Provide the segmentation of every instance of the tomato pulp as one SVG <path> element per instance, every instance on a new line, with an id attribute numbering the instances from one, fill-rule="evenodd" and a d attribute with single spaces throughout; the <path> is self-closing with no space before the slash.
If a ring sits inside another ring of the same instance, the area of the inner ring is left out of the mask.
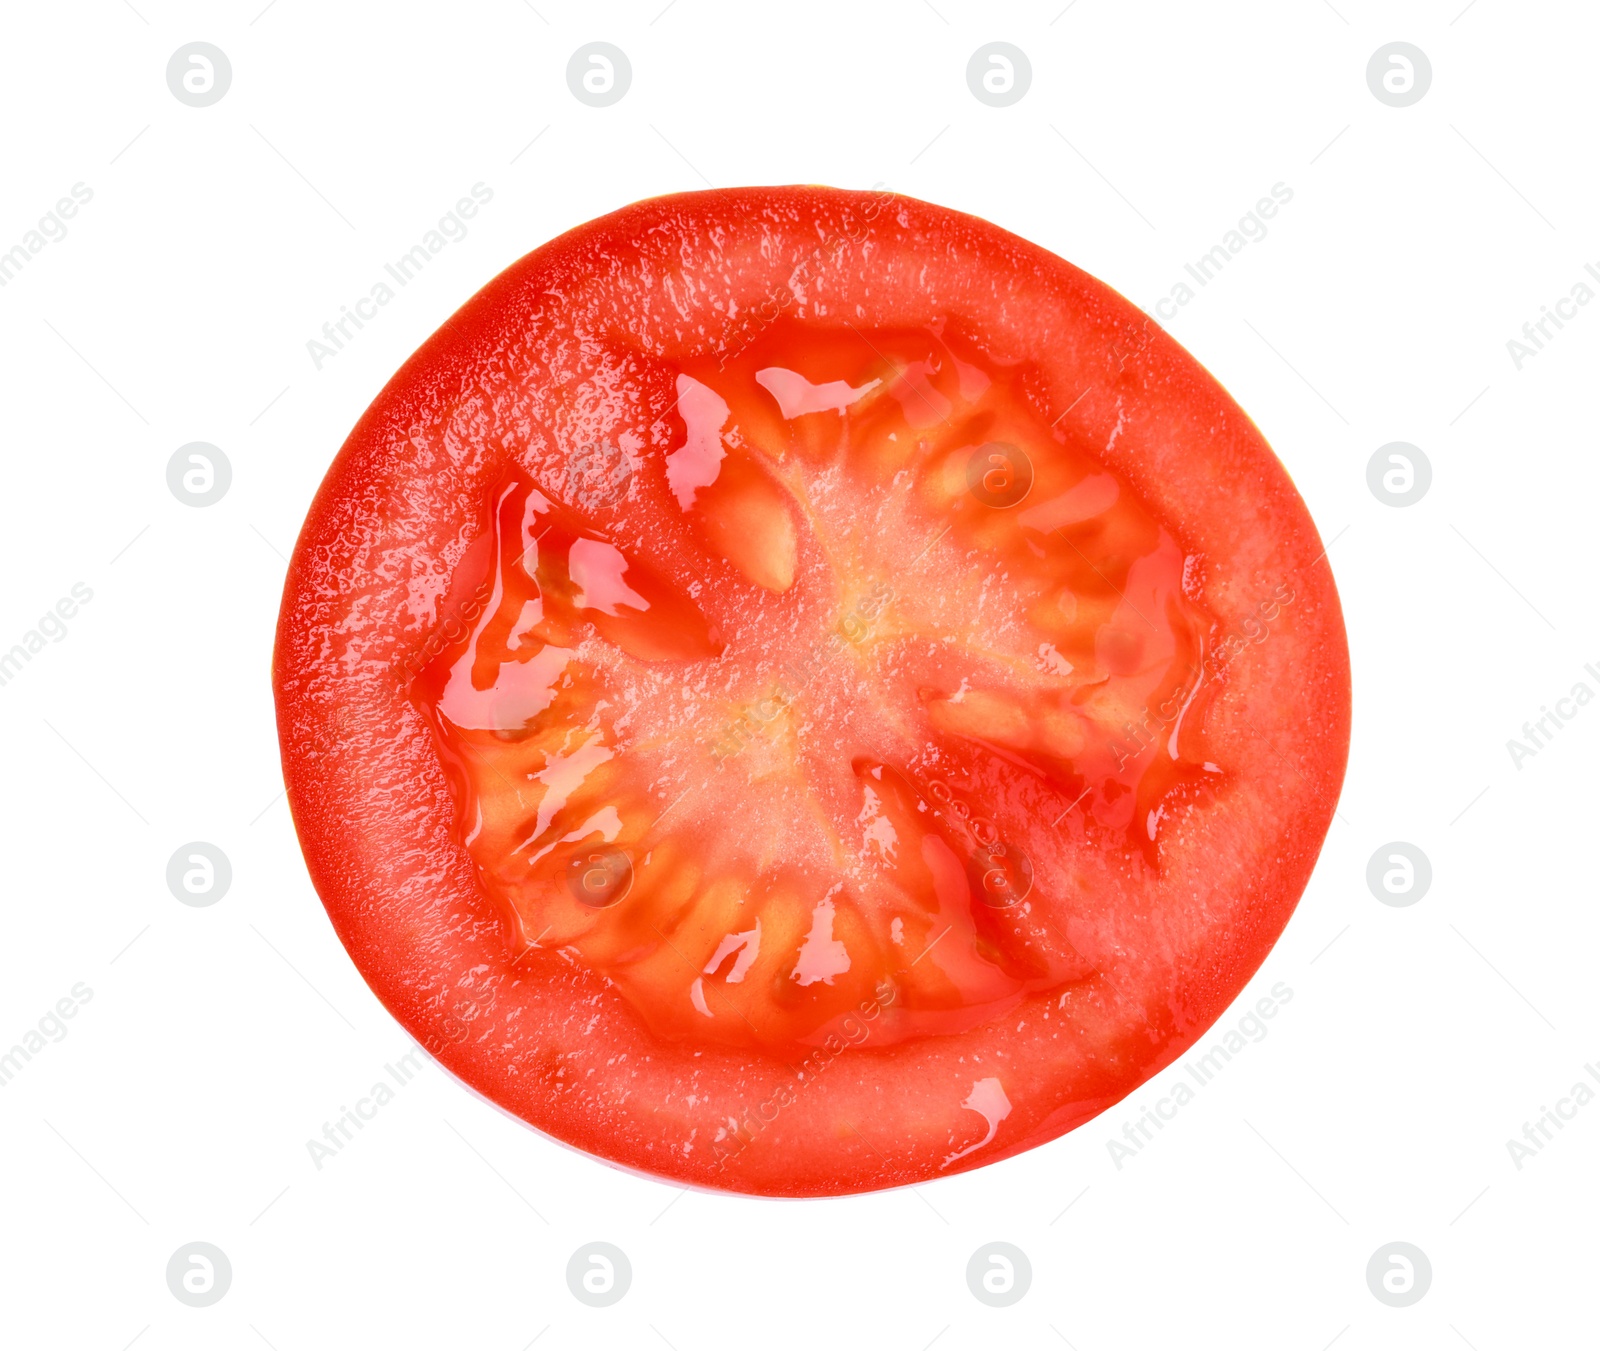
<path id="1" fill-rule="evenodd" d="M 613 1161 L 690 1183 L 771 1194 L 831 1194 L 917 1181 L 1005 1158 L 1083 1123 L 1173 1060 L 1224 1010 L 1265 956 L 1302 891 L 1332 815 L 1349 743 L 1349 671 L 1338 601 L 1315 526 L 1262 436 L 1197 363 L 1127 302 L 1068 264 L 984 222 L 898 196 L 784 187 L 652 199 L 581 227 L 519 261 L 472 299 L 391 381 L 351 435 L 315 500 L 290 567 L 274 661 L 290 805 L 312 875 L 340 936 L 374 991 L 426 1048 L 466 1082 L 545 1131 Z"/>

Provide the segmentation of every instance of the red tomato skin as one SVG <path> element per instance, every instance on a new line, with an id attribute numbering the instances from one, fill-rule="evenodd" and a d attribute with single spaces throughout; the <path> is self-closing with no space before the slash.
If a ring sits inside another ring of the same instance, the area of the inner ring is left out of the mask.
<path id="1" fill-rule="evenodd" d="M 1303 502 L 1259 431 L 1210 375 L 1147 316 L 1088 274 L 987 222 L 900 196 L 796 187 L 721 190 L 646 200 L 574 229 L 516 262 L 459 309 L 395 374 L 351 432 L 314 499 L 288 568 L 272 666 L 287 797 L 311 878 L 346 949 L 382 1004 L 438 1061 L 468 1085 L 547 1134 L 615 1164 L 685 1184 L 783 1197 L 844 1194 L 925 1181 L 998 1161 L 1052 1140 L 1104 1111 L 1185 1052 L 1235 999 L 1282 932 L 1312 872 L 1342 786 L 1350 729 L 1350 675 L 1342 615 L 1325 551 Z M 435 605 L 481 511 L 481 487 L 514 448 L 537 466 L 558 454 L 535 425 L 530 388 L 578 379 L 571 324 L 626 335 L 669 356 L 673 342 L 711 344 L 697 312 L 676 339 L 650 304 L 669 275 L 745 278 L 753 220 L 757 242 L 789 264 L 816 238 L 838 241 L 844 276 L 822 268 L 798 301 L 767 287 L 797 317 L 849 290 L 864 240 L 942 263 L 932 282 L 873 274 L 868 305 L 897 319 L 920 303 L 961 304 L 1000 354 L 1052 353 L 1044 405 L 1064 409 L 1088 386 L 1074 423 L 1101 437 L 1122 420 L 1103 457 L 1207 564 L 1203 586 L 1230 669 L 1210 720 L 1235 751 L 1233 796 L 1175 823 L 1164 893 L 1127 925 L 1150 942 L 1135 991 L 1097 988 L 1074 1005 L 1073 1037 L 1044 997 L 990 1028 L 876 1051 L 865 1007 L 859 1045 L 822 1048 L 801 1067 L 722 1048 L 665 1047 L 600 983 L 551 952 L 511 966 L 503 921 L 486 901 L 453 828 L 451 798 L 425 727 L 405 696 L 405 676 L 435 622 Z M 1008 1109 L 983 1145 L 989 1116 L 972 1106 L 989 1078 L 1002 1083 Z"/>

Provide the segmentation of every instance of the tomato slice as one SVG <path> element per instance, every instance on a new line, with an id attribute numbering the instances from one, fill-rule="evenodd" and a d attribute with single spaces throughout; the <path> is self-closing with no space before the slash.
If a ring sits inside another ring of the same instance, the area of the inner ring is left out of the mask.
<path id="1" fill-rule="evenodd" d="M 1289 918 L 1321 846 L 1342 780 L 1349 733 L 1349 669 L 1338 599 L 1315 529 L 1280 463 L 1216 382 L 1133 306 L 1066 263 L 981 221 L 900 197 L 792 187 L 708 192 L 647 201 L 581 227 L 521 260 L 466 305 L 383 390 L 331 468 L 296 546 L 280 620 L 274 672 L 286 782 L 309 869 L 340 936 L 379 997 L 442 1064 L 537 1127 L 617 1163 L 695 1184 L 788 1196 L 865 1190 L 963 1171 L 1045 1142 L 1102 1111 L 1181 1054 L 1237 995 Z"/>

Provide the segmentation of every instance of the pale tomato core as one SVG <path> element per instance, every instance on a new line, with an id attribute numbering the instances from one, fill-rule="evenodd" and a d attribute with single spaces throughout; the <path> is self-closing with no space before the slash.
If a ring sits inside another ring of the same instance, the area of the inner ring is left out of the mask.
<path id="1" fill-rule="evenodd" d="M 1004 365 L 952 330 L 862 331 L 782 320 L 723 363 L 679 366 L 631 352 L 639 433 L 571 452 L 572 473 L 555 483 L 510 470 L 485 505 L 482 533 L 461 558 L 412 698 L 428 720 L 456 797 L 458 836 L 504 915 L 514 950 L 553 949 L 611 980 L 658 1036 L 787 1051 L 848 1032 L 851 1017 L 872 1009 L 876 1044 L 962 1031 L 1095 970 L 1072 944 L 1078 851 L 1121 851 L 1129 868 L 1159 868 L 1163 819 L 1177 795 L 1199 795 L 1222 772 L 1205 745 L 1207 612 L 1196 602 L 1195 562 L 1122 479 L 1035 409 L 1026 365 Z M 649 534 L 599 522 L 606 496 L 656 498 Z"/>

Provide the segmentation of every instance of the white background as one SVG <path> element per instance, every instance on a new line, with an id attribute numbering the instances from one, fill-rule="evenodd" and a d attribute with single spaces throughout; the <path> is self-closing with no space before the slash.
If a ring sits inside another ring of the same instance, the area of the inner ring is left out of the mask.
<path id="1" fill-rule="evenodd" d="M 1596 704 L 1517 769 L 1505 743 L 1600 661 L 1593 606 L 1596 304 L 1517 370 L 1505 344 L 1600 261 L 1593 70 L 1600 29 L 1590 6 L 1501 0 L 1260 0 L 1257 4 L 884 2 L 783 5 L 492 0 L 437 4 L 87 2 L 5 7 L 0 56 L 0 250 L 12 246 L 78 181 L 94 198 L 0 293 L 5 473 L 0 649 L 80 582 L 94 598 L 0 693 L 6 852 L 0 1051 L 82 981 L 94 997 L 1 1091 L 0 1341 L 12 1347 L 651 1347 L 1014 1347 L 1507 1348 L 1594 1345 L 1598 1102 L 1518 1170 L 1505 1144 L 1600 1061 L 1593 828 Z M 1149 1146 L 1118 1170 L 1106 1143 L 1182 1074 L 1178 1066 L 1101 1120 L 1023 1157 L 919 1188 L 834 1201 L 776 1202 L 694 1192 L 626 1175 L 541 1138 L 429 1067 L 320 1172 L 305 1144 L 409 1045 L 344 955 L 307 880 L 281 793 L 267 664 L 286 555 L 328 460 L 386 377 L 458 304 L 507 264 L 563 229 L 643 196 L 704 186 L 799 181 L 892 188 L 979 214 L 1067 257 L 1149 307 L 1278 181 L 1294 200 L 1169 326 L 1251 413 L 1289 467 L 1324 535 L 1346 608 L 1355 674 L 1355 736 L 1341 811 L 1299 912 L 1225 1027 L 1280 980 L 1293 1001 Z M 319 372 L 305 345 L 480 180 L 495 194 L 469 231 Z M 213 841 L 232 860 L 232 889 L 210 909 L 178 905 L 164 883 L 168 857 L 189 840 Z M 567 57 L 589 40 L 612 41 L 632 59 L 633 86 L 612 108 L 583 106 L 565 84 Z M 1420 445 L 1434 468 L 1430 493 L 1404 510 L 1379 503 L 1364 476 L 1374 449 L 1396 439 Z M 979 1304 L 963 1276 L 974 1249 L 1001 1238 L 1030 1255 L 1033 1287 L 1010 1309 Z M 567 1257 L 595 1238 L 623 1248 L 635 1274 L 621 1303 L 593 1310 L 568 1293 Z M 232 87 L 212 108 L 184 107 L 166 87 L 168 56 L 198 38 L 231 57 Z M 226 451 L 234 483 L 215 507 L 181 505 L 164 480 L 175 447 L 200 439 Z M 1364 882 L 1368 858 L 1397 839 L 1432 859 L 1432 890 L 1410 908 L 1380 906 Z M 1397 38 L 1421 46 L 1434 68 L 1426 98 L 1395 110 L 1368 91 L 1368 56 Z M 991 39 L 1016 43 L 1033 63 L 1028 95 L 998 110 L 968 92 L 967 58 Z M 230 1256 L 233 1285 L 212 1308 L 187 1308 L 167 1290 L 168 1256 L 197 1239 Z M 1368 1257 L 1396 1239 L 1428 1253 L 1433 1286 L 1412 1308 L 1388 1308 L 1367 1289 Z"/>

